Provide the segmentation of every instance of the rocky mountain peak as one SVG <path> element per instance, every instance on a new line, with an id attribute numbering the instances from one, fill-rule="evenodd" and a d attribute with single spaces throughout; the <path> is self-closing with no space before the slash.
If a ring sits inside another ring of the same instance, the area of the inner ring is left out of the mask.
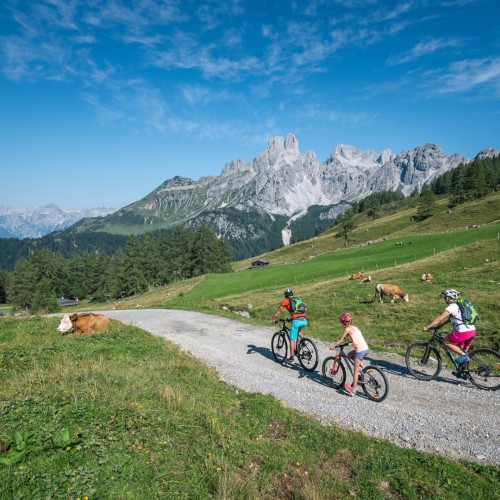
<path id="1" fill-rule="evenodd" d="M 500 150 L 496 150 L 491 147 L 489 147 L 484 149 L 478 153 L 477 158 L 481 159 L 488 158 L 492 158 L 500 155 Z"/>
<path id="2" fill-rule="evenodd" d="M 286 137 L 280 136 L 275 136 L 269 141 L 267 149 L 270 151 L 273 150 L 279 150 L 286 151 L 294 153 L 299 153 L 299 149 L 298 142 L 295 136 L 290 132 Z"/>

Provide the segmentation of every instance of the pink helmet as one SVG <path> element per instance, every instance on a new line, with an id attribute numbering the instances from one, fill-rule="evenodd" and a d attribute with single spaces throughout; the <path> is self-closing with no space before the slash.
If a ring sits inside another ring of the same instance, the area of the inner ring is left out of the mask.
<path id="1" fill-rule="evenodd" d="M 347 313 L 342 314 L 339 319 L 340 323 L 343 323 L 352 322 L 352 316 L 350 313 L 346 312 Z"/>

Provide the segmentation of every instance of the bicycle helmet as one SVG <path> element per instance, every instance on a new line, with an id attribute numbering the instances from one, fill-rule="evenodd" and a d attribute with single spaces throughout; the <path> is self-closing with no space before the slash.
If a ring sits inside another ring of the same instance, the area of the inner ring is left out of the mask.
<path id="1" fill-rule="evenodd" d="M 442 294 L 445 298 L 449 298 L 455 300 L 457 300 L 459 297 L 460 292 L 454 289 L 448 289 L 444 291 L 443 290 Z"/>
<path id="2" fill-rule="evenodd" d="M 352 316 L 350 313 L 346 312 L 347 313 L 342 314 L 339 319 L 340 323 L 343 323 L 352 322 L 353 317 Z"/>
<path id="3" fill-rule="evenodd" d="M 292 296 L 293 296 L 293 290 L 289 288 L 287 288 L 284 292 L 285 297 L 288 298 Z"/>

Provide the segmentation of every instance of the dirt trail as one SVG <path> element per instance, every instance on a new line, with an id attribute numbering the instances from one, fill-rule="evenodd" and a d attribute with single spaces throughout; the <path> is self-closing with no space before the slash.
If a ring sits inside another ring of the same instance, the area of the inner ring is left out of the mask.
<path id="1" fill-rule="evenodd" d="M 500 466 L 500 392 L 481 391 L 465 381 L 460 381 L 444 370 L 435 381 L 425 382 L 416 380 L 407 373 L 402 356 L 370 354 L 370 362 L 384 369 L 389 379 L 390 394 L 383 403 L 372 402 L 363 396 L 352 398 L 325 385 L 320 372 L 322 360 L 331 353 L 325 343 L 317 342 L 321 360 L 315 373 L 304 372 L 299 365 L 280 365 L 274 360 L 270 347 L 271 337 L 276 328 L 258 327 L 215 316 L 192 312 L 165 310 L 115 310 L 102 312 L 109 317 L 145 330 L 154 335 L 166 338 L 208 365 L 216 369 L 221 379 L 246 391 L 271 395 L 293 408 L 313 416 L 323 423 L 361 431 L 370 436 L 386 439 L 400 446 Z"/>

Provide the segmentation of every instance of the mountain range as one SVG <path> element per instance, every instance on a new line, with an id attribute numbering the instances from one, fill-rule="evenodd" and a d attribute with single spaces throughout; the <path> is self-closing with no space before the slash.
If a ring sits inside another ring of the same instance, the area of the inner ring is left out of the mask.
<path id="1" fill-rule="evenodd" d="M 172 227 L 180 224 L 192 227 L 205 223 L 220 237 L 224 237 L 237 258 L 243 258 L 309 237 L 331 226 L 332 221 L 354 202 L 360 200 L 373 193 L 386 190 L 399 191 L 407 196 L 443 173 L 471 160 L 458 154 L 447 156 L 435 143 L 428 143 L 413 149 L 395 154 L 389 149 L 379 152 L 369 150 L 363 151 L 350 145 L 338 145 L 323 162 L 318 161 L 313 151 L 301 153 L 297 139 L 293 134 L 271 138 L 266 149 L 250 162 L 236 159 L 226 164 L 219 176 L 208 176 L 195 180 L 179 176 L 167 180 L 142 199 L 116 211 L 109 210 L 107 215 L 94 213 L 90 218 L 81 220 L 65 231 L 80 232 L 105 232 L 113 234 L 141 234 L 147 231 Z M 479 158 L 497 156 L 500 151 L 488 148 L 478 153 Z M 0 211 L 0 226 L 15 234 L 4 222 L 5 217 Z M 53 223 L 45 225 L 52 231 L 59 228 Z M 40 213 L 40 220 L 49 220 Z"/>
<path id="2" fill-rule="evenodd" d="M 0 237 L 5 238 L 37 238 L 53 232 L 67 228 L 84 218 L 95 217 L 102 217 L 112 213 L 116 209 L 106 208 L 98 208 L 71 210 L 63 209 L 54 204 L 47 205 L 24 209 L 15 208 L 7 206 L 0 206 Z"/>
<path id="3" fill-rule="evenodd" d="M 447 156 L 436 144 L 430 143 L 396 154 L 387 148 L 383 152 L 363 151 L 350 145 L 338 145 L 323 163 L 318 161 L 314 152 L 308 151 L 302 154 L 295 135 L 272 137 L 266 149 L 249 163 L 239 158 L 226 164 L 219 176 L 203 177 L 196 181 L 189 178 L 177 176 L 166 181 L 145 197 L 101 219 L 83 221 L 74 228 L 80 231 L 103 231 L 118 234 L 139 234 L 149 230 L 171 227 L 178 224 L 193 227 L 205 222 L 220 237 L 224 237 L 238 258 L 274 248 L 308 237 L 329 227 L 332 221 L 348 207 L 350 202 L 355 202 L 374 192 L 399 189 L 406 196 L 445 172 L 471 160 L 458 154 Z M 489 148 L 477 153 L 482 157 L 500 155 L 500 151 Z"/>

